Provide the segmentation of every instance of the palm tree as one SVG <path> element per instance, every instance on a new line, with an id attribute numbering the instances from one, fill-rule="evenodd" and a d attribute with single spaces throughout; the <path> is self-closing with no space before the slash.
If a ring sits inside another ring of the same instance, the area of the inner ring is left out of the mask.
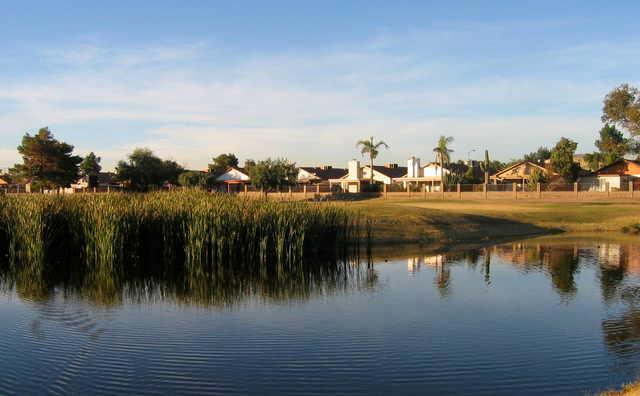
<path id="1" fill-rule="evenodd" d="M 370 185 L 373 185 L 373 175 L 374 159 L 378 157 L 380 147 L 389 148 L 389 145 L 382 141 L 374 142 L 374 138 L 372 135 L 369 139 L 359 140 L 356 145 L 356 147 L 360 148 L 363 156 L 368 154 L 370 161 Z"/>
<path id="2" fill-rule="evenodd" d="M 450 153 L 454 151 L 450 149 L 449 150 L 448 145 L 454 141 L 453 137 L 448 137 L 441 135 L 438 141 L 438 145 L 433 150 L 436 154 L 436 160 L 440 166 L 441 180 L 441 189 L 444 189 L 444 166 L 449 163 L 450 159 Z"/>

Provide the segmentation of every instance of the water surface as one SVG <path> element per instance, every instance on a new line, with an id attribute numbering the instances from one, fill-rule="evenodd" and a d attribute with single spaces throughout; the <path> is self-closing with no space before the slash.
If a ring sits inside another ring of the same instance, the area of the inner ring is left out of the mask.
<path id="1" fill-rule="evenodd" d="M 391 255 L 374 260 L 373 264 L 335 263 L 289 276 L 277 275 L 244 277 L 230 274 L 211 280 L 152 278 L 114 280 L 103 274 L 80 282 L 53 282 L 18 274 L 4 274 L 0 294 L 0 394 L 62 393 L 211 394 L 550 394 L 585 394 L 628 381 L 640 374 L 640 249 L 632 238 L 622 240 L 590 238 L 545 238 L 443 254 L 427 253 L 398 249 Z"/>

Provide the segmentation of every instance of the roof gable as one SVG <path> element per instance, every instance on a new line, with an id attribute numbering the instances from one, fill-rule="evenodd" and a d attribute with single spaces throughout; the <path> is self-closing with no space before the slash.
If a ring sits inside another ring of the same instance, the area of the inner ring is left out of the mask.
<path id="1" fill-rule="evenodd" d="M 299 179 L 302 172 L 307 173 L 301 178 L 306 179 L 318 179 L 322 180 L 337 179 L 341 178 L 348 174 L 348 170 L 347 169 L 328 167 L 299 167 Z"/>
<path id="2" fill-rule="evenodd" d="M 506 168 L 492 175 L 493 178 L 526 178 L 532 174 L 536 170 L 544 172 L 548 171 L 544 167 L 529 161 L 521 161 Z"/>
<path id="3" fill-rule="evenodd" d="M 390 178 L 399 178 L 407 174 L 408 168 L 406 167 L 395 167 L 377 166 L 373 166 L 374 173 L 378 173 Z M 365 168 L 370 168 L 370 166 L 365 166 Z"/>
<path id="4" fill-rule="evenodd" d="M 604 167 L 595 172 L 596 175 L 640 175 L 640 162 L 631 160 L 622 159 L 610 165 Z"/>
<path id="5" fill-rule="evenodd" d="M 246 181 L 250 180 L 249 176 L 247 172 L 244 168 L 236 167 L 228 167 L 225 171 L 216 177 L 216 181 L 228 181 L 233 180 Z"/>

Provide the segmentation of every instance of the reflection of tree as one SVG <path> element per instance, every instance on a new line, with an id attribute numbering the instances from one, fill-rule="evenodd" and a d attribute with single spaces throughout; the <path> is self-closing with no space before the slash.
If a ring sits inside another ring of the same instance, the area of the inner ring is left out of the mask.
<path id="1" fill-rule="evenodd" d="M 0 287 L 15 289 L 21 297 L 35 301 L 46 301 L 53 298 L 56 287 L 65 293 L 85 298 L 90 302 L 101 305 L 121 304 L 123 298 L 134 302 L 144 302 L 166 300 L 178 303 L 208 306 L 230 306 L 252 298 L 271 301 L 305 300 L 317 295 L 325 295 L 348 290 L 369 290 L 377 287 L 378 277 L 376 269 L 365 267 L 354 261 L 332 260 L 306 261 L 285 270 L 279 267 L 266 267 L 260 264 L 238 263 L 205 271 L 191 271 L 185 267 L 167 268 L 149 263 L 137 268 L 130 268 L 124 273 L 118 273 L 102 267 L 85 267 L 85 271 L 70 276 L 67 271 L 54 271 L 52 266 L 47 277 L 32 271 L 23 271 L 16 274 L 6 273 L 0 274 Z"/>
<path id="2" fill-rule="evenodd" d="M 491 283 L 490 269 L 491 265 L 491 254 L 489 250 L 488 249 L 484 249 L 484 259 L 483 264 L 484 276 L 484 280 L 486 285 L 490 285 Z"/>
<path id="3" fill-rule="evenodd" d="M 575 283 L 574 276 L 579 267 L 579 258 L 575 249 L 563 247 L 555 247 L 550 249 L 546 249 L 544 261 L 548 268 L 551 276 L 554 289 L 563 297 L 571 297 L 576 293 L 577 289 Z"/>
<path id="4" fill-rule="evenodd" d="M 627 310 L 623 314 L 604 320 L 602 324 L 604 339 L 607 348 L 618 356 L 623 357 L 640 352 L 640 346 L 638 342 L 640 339 L 640 310 L 638 306 L 640 302 L 640 287 L 636 286 L 628 286 L 620 290 L 619 296 L 621 301 L 627 306 Z M 617 288 L 612 295 L 617 295 Z"/>
<path id="5" fill-rule="evenodd" d="M 632 307 L 632 309 L 620 316 L 604 320 L 602 326 L 604 336 L 604 340 L 607 347 L 611 351 L 622 357 L 631 353 L 638 352 L 640 349 L 638 342 L 640 339 L 640 311 Z"/>
<path id="6" fill-rule="evenodd" d="M 618 289 L 625 277 L 626 269 L 623 265 L 617 266 L 612 266 L 605 263 L 601 262 L 599 267 L 600 269 L 599 277 L 603 300 L 608 303 L 613 301 L 617 294 Z"/>
<path id="7" fill-rule="evenodd" d="M 439 293 L 441 297 L 446 297 L 450 295 L 452 291 L 451 276 L 451 272 L 447 260 L 443 257 L 440 263 L 436 267 L 436 284 Z"/>
<path id="8" fill-rule="evenodd" d="M 465 262 L 468 266 L 475 269 L 479 261 L 479 259 L 481 255 L 481 251 L 477 249 L 471 249 L 463 252 L 462 255 Z"/>
<path id="9" fill-rule="evenodd" d="M 492 249 L 492 253 L 504 260 L 511 263 L 526 272 L 531 271 L 539 271 L 544 268 L 550 276 L 554 290 L 558 292 L 563 298 L 568 298 L 574 296 L 577 290 L 574 277 L 579 268 L 580 261 L 577 248 L 574 246 L 547 246 L 539 244 L 515 243 L 514 244 L 497 246 Z M 490 263 L 490 258 L 484 258 L 489 261 L 485 266 L 486 268 Z M 485 278 L 488 279 L 488 273 Z"/>

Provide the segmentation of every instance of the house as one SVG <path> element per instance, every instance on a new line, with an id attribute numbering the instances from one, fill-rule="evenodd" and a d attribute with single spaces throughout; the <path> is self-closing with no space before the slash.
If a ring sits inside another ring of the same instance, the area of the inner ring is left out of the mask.
<path id="1" fill-rule="evenodd" d="M 594 173 L 591 180 L 601 185 L 607 185 L 613 189 L 625 189 L 629 182 L 640 183 L 640 161 L 622 159 L 612 164 L 602 168 L 595 172 Z"/>
<path id="2" fill-rule="evenodd" d="M 442 177 L 446 179 L 453 176 L 460 178 L 464 176 L 471 167 L 476 178 L 480 178 L 482 174 L 477 162 L 473 161 L 468 164 L 460 163 L 450 163 L 441 168 L 439 164 L 435 162 L 431 162 L 421 166 L 419 158 L 413 156 L 407 160 L 407 175 L 393 180 L 397 183 L 402 183 L 405 189 L 408 185 L 416 186 L 419 188 L 424 188 L 428 191 L 441 191 Z"/>
<path id="3" fill-rule="evenodd" d="M 318 184 L 327 182 L 332 179 L 338 179 L 347 175 L 348 171 L 347 169 L 339 168 L 334 168 L 328 165 L 324 165 L 319 167 L 299 167 L 297 179 L 298 183 L 305 184 Z"/>
<path id="4" fill-rule="evenodd" d="M 441 169 L 440 165 L 436 163 L 429 163 L 421 167 L 420 159 L 413 156 L 407 160 L 407 173 L 403 176 L 396 179 L 396 182 L 402 183 L 405 189 L 407 185 L 422 186 L 426 186 L 427 191 L 440 191 L 440 187 L 442 183 L 442 175 L 448 176 L 451 172 L 448 168 Z"/>
<path id="5" fill-rule="evenodd" d="M 94 175 L 86 175 L 82 177 L 75 183 L 71 185 L 71 188 L 76 189 L 84 189 L 88 188 L 90 184 L 94 184 L 94 186 L 99 188 L 116 187 L 120 187 L 121 183 L 115 181 L 116 174 L 112 172 L 99 172 Z M 94 183 L 89 183 L 92 178 Z"/>
<path id="6" fill-rule="evenodd" d="M 527 183 L 531 176 L 537 171 L 541 172 L 547 176 L 552 181 L 560 177 L 556 172 L 554 172 L 548 167 L 529 161 L 521 161 L 501 170 L 490 176 L 491 183 L 496 184 L 508 184 L 512 183 L 519 184 L 523 184 Z"/>
<path id="7" fill-rule="evenodd" d="M 374 166 L 372 170 L 371 165 L 361 166 L 359 161 L 354 159 L 349 162 L 347 173 L 343 176 L 339 178 L 329 179 L 330 186 L 339 185 L 343 191 L 354 192 L 361 192 L 363 185 L 370 185 L 372 174 L 374 184 L 380 184 L 389 185 L 395 182 L 395 180 L 404 176 L 407 174 L 407 167 L 400 167 L 396 164 L 389 164 L 382 166 Z"/>
<path id="8" fill-rule="evenodd" d="M 230 166 L 224 171 L 220 173 L 216 176 L 216 182 L 225 185 L 228 192 L 235 191 L 239 191 L 245 185 L 250 183 L 250 177 L 247 170 L 244 168 L 234 166 Z"/>

